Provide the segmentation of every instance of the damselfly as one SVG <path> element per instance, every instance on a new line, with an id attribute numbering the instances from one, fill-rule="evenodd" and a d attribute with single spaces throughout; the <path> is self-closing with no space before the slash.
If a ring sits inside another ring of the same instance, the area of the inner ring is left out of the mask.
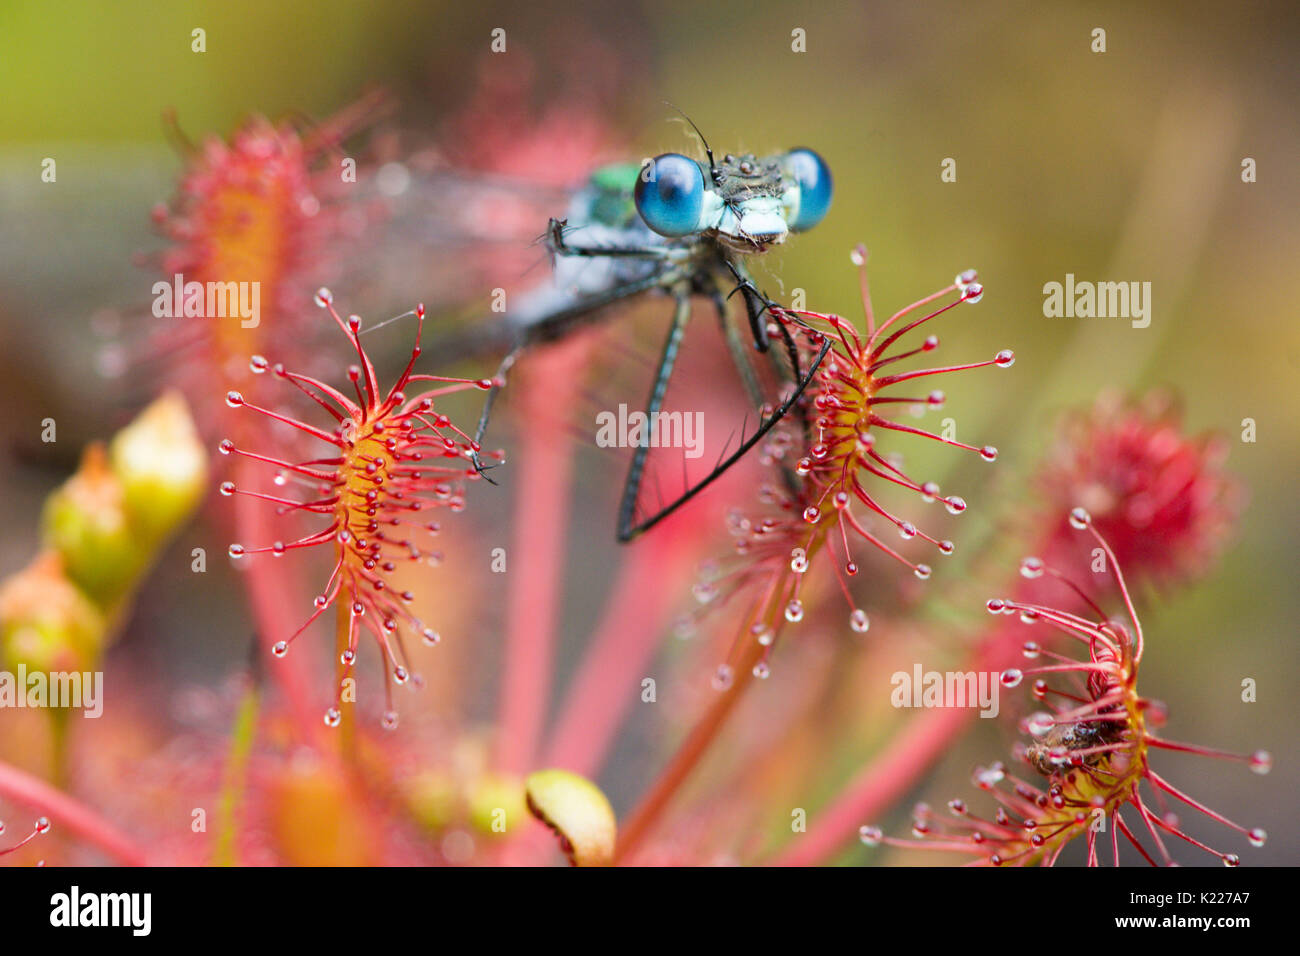
<path id="1" fill-rule="evenodd" d="M 772 348 L 765 313 L 776 304 L 759 291 L 745 265 L 746 257 L 759 255 L 819 223 L 830 209 L 833 180 L 824 159 L 806 147 L 767 157 L 726 154 L 719 162 L 701 135 L 707 163 L 676 153 L 665 153 L 643 163 L 610 165 L 596 170 L 572 200 L 565 218 L 551 218 L 544 239 L 554 264 L 554 280 L 511 306 L 503 323 L 471 330 L 473 352 L 492 347 L 507 353 L 498 368 L 475 437 L 482 441 L 500 386 L 522 352 L 537 344 L 556 340 L 589 323 L 604 319 L 611 305 L 647 293 L 665 294 L 675 303 L 670 328 L 658 360 L 644 413 L 653 421 L 660 412 L 691 312 L 691 297 L 704 296 L 713 302 L 728 348 L 751 400 L 760 411 L 756 428 L 707 474 L 652 510 L 640 505 L 649 444 L 635 446 L 618 510 L 617 538 L 624 542 L 658 523 L 709 485 L 769 433 L 799 401 L 827 350 L 823 348 L 807 369 L 801 368 L 798 350 L 783 323 L 774 323 L 789 362 L 789 386 L 778 402 L 766 402 L 740 334 L 727 318 L 727 300 L 738 291 L 743 301 L 754 348 L 764 354 Z M 481 471 L 492 466 L 474 462 Z"/>

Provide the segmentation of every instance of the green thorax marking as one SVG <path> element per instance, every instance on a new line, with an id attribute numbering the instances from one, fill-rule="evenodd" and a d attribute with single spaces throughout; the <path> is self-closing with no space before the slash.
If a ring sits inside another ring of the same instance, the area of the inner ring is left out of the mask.
<path id="1" fill-rule="evenodd" d="M 587 188 L 591 195 L 589 214 L 590 221 L 615 227 L 628 226 L 638 219 L 633 198 L 633 190 L 641 168 L 639 164 L 623 162 L 604 166 L 597 169 L 591 174 Z"/>

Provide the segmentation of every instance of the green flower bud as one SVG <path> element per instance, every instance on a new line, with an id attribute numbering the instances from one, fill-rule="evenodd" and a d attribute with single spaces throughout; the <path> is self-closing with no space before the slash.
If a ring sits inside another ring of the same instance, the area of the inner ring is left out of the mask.
<path id="1" fill-rule="evenodd" d="M 96 443 L 87 448 L 78 472 L 47 499 L 42 518 L 43 543 L 61 556 L 66 576 L 103 607 L 111 606 L 129 590 L 147 557 L 146 551 L 133 534 L 125 508 L 123 487 L 109 467 L 103 445 Z"/>
<path id="2" fill-rule="evenodd" d="M 470 822 L 476 830 L 487 835 L 498 836 L 517 831 L 528 815 L 523 783 L 519 778 L 512 775 L 489 773 L 477 779 L 470 788 L 468 796 Z"/>
<path id="3" fill-rule="evenodd" d="M 9 670 L 23 665 L 30 671 L 94 671 L 107 636 L 107 623 L 103 614 L 64 574 L 58 554 L 45 553 L 25 569 L 7 579 L 0 587 L 0 659 Z"/>
<path id="4" fill-rule="evenodd" d="M 133 529 L 151 546 L 169 536 L 188 518 L 202 497 L 206 485 L 207 457 L 184 399 L 178 393 L 168 392 L 148 406 L 133 422 L 114 437 L 110 447 L 112 469 L 123 487 L 125 506 Z"/>

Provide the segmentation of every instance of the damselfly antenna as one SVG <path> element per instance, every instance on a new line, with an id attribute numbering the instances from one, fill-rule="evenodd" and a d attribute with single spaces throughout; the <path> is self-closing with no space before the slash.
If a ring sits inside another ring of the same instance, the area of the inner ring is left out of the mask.
<path id="1" fill-rule="evenodd" d="M 713 152 L 705 137 L 697 125 L 686 113 L 670 101 L 665 100 L 664 103 L 682 116 L 695 132 L 705 151 L 709 163 L 711 179 L 715 185 L 719 185 L 721 180 L 721 173 L 716 164 Z"/>

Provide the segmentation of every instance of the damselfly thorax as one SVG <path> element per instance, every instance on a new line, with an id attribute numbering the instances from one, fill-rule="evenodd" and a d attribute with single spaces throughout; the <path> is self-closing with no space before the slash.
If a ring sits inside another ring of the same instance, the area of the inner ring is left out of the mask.
<path id="1" fill-rule="evenodd" d="M 543 239 L 553 262 L 553 279 L 514 301 L 503 323 L 489 333 L 509 351 L 496 373 L 498 389 L 521 352 L 534 344 L 558 340 L 584 324 L 604 320 L 613 304 L 647 293 L 666 295 L 676 303 L 644 412 L 652 417 L 660 411 L 695 296 L 708 297 L 716 309 L 730 353 L 755 409 L 764 409 L 752 434 L 742 435 L 736 451 L 671 500 L 648 509 L 639 497 L 649 449 L 640 446 L 634 451 L 619 511 L 618 538 L 625 541 L 663 519 L 717 478 L 774 427 L 798 401 L 821 360 L 801 369 L 796 348 L 784 326 L 779 325 L 793 391 L 778 403 L 762 395 L 748 350 L 727 314 L 727 301 L 738 292 L 743 300 L 754 350 L 768 352 L 771 344 L 765 315 L 774 303 L 758 290 L 744 262 L 820 222 L 829 209 L 833 185 L 826 163 L 812 150 L 801 149 L 766 157 L 727 154 L 718 163 L 706 145 L 707 163 L 669 152 L 640 164 L 617 164 L 598 168 L 572 199 L 563 218 L 552 218 Z M 496 394 L 495 388 L 486 402 L 477 437 L 482 439 Z"/>

